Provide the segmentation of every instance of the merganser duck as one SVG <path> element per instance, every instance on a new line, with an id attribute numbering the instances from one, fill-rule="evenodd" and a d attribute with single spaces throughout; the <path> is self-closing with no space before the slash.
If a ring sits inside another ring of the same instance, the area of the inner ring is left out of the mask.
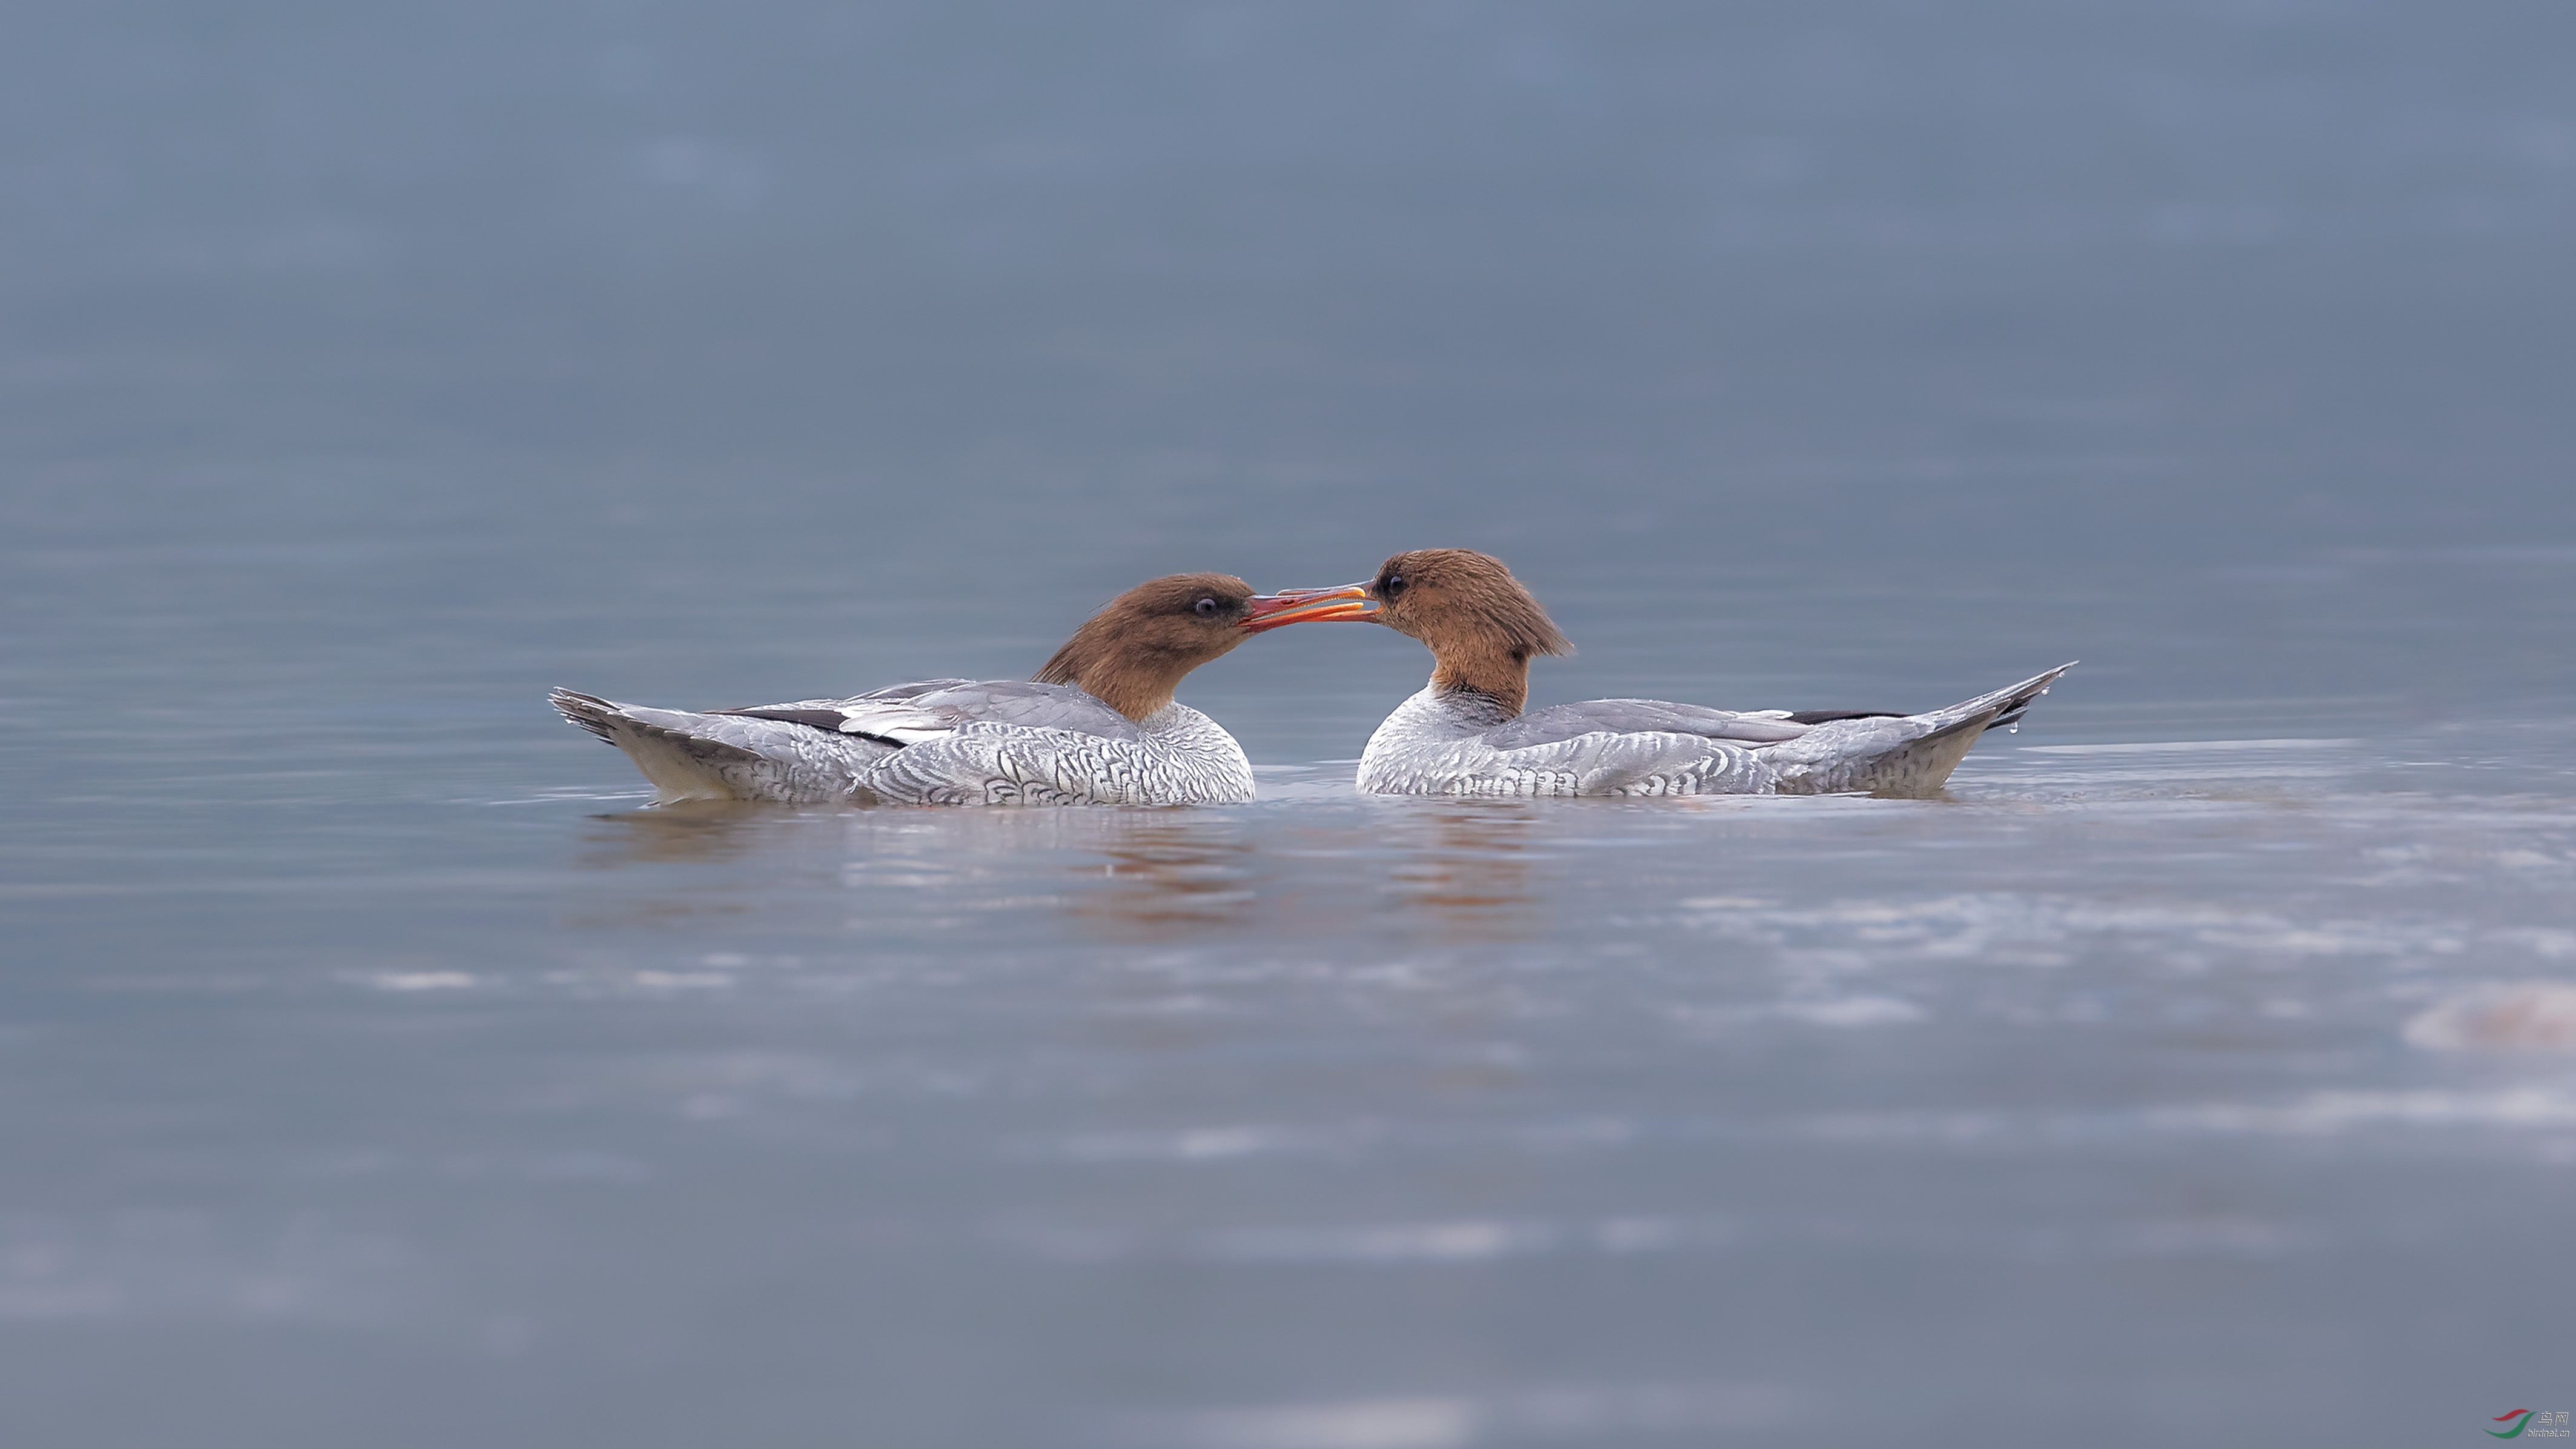
<path id="1" fill-rule="evenodd" d="M 1209 717 L 1174 701 L 1175 687 L 1190 671 L 1248 640 L 1254 592 L 1238 577 L 1204 572 L 1153 579 L 1103 605 L 1030 681 L 943 679 L 896 685 L 853 697 L 696 712 L 637 707 L 557 688 L 549 698 L 565 719 L 624 750 L 658 791 L 657 803 L 707 799 L 924 804 L 1143 804 L 1240 803 L 1254 799 L 1253 773 L 1239 744 Z"/>
<path id="2" fill-rule="evenodd" d="M 1797 795 L 1855 791 L 1910 797 L 1936 793 L 1979 735 L 1990 726 L 2014 724 L 2072 663 L 1999 691 L 1925 714 L 1854 711 L 1731 711 L 1654 700 L 1604 699 L 1523 712 L 1532 657 L 1572 653 L 1571 645 L 1528 591 L 1497 558 L 1459 548 L 1397 553 L 1368 582 L 1331 589 L 1286 590 L 1255 602 L 1254 632 L 1309 621 L 1370 620 L 1421 640 L 1436 656 L 1429 686 L 1399 706 L 1375 731 L 1362 756 L 1357 784 L 1370 793 L 1499 796 Z"/>

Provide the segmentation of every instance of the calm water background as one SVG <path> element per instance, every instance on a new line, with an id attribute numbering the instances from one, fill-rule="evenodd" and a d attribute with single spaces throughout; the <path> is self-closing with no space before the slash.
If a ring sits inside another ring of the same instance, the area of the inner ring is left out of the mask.
<path id="1" fill-rule="evenodd" d="M 2575 1403 L 2576 1068 L 2565 1053 L 2428 1050 L 2404 1025 L 2485 983 L 2576 980 L 2576 290 L 2576 19 L 2560 4 L 930 6 L 31 4 L 0 21 L 0 860 L 0 1394 L 13 1446 L 829 1445 L 1396 1449 L 1523 1443 L 2468 1443 L 2494 1413 Z M 1146 574 L 1215 567 L 1268 586 L 1346 582 L 1395 549 L 1439 543 L 1507 556 L 1585 651 L 1541 666 L 1536 700 L 1647 693 L 1742 706 L 1930 706 L 2083 657 L 2021 735 L 1985 742 L 1947 800 L 1473 804 L 1357 799 L 1347 761 L 1427 660 L 1381 629 L 1265 635 L 1189 684 L 1264 768 L 1261 804 L 1187 812 L 648 811 L 632 769 L 543 709 L 548 684 L 685 707 L 1031 669 L 1094 603 Z"/>

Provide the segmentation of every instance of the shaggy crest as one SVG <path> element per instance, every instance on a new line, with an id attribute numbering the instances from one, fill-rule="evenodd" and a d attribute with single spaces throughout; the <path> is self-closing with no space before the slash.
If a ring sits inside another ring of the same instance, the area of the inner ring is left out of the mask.
<path id="1" fill-rule="evenodd" d="M 1213 572 L 1155 578 L 1122 593 L 1087 620 L 1035 675 L 1036 682 L 1075 685 L 1139 722 L 1171 704 L 1178 683 L 1193 669 L 1231 650 L 1250 636 L 1241 627 L 1253 590 L 1239 578 Z"/>
<path id="2" fill-rule="evenodd" d="M 1445 691 L 1468 691 L 1489 697 L 1513 715 L 1526 703 L 1528 662 L 1539 655 L 1570 655 L 1573 647 L 1535 598 L 1497 558 L 1470 550 L 1448 548 L 1408 551 L 1387 559 L 1367 588 L 1379 605 L 1375 620 L 1424 642 L 1435 654 L 1434 686 Z"/>

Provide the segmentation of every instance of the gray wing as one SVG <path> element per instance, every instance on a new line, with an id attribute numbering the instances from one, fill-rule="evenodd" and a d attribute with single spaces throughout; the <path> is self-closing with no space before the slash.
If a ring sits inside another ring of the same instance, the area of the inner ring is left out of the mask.
<path id="1" fill-rule="evenodd" d="M 1035 729 L 1050 729 L 1133 742 L 1148 737 L 1136 723 L 1077 686 L 1008 680 L 954 683 L 912 698 L 913 704 L 956 714 L 962 720 Z"/>
<path id="2" fill-rule="evenodd" d="M 848 799 L 859 789 L 860 778 L 878 760 L 901 751 L 894 744 L 876 738 L 827 732 L 789 721 L 666 710 L 620 703 L 559 688 L 549 698 L 566 719 L 623 750 L 657 789 L 661 801 L 734 798 L 803 802 Z"/>
<path id="3" fill-rule="evenodd" d="M 966 724 L 984 723 L 1043 729 L 1129 741 L 1143 739 L 1143 731 L 1132 721 L 1076 686 L 1015 681 L 976 681 L 949 679 L 898 685 L 843 699 L 820 699 L 709 712 L 801 724 L 836 733 L 861 735 L 903 746 L 943 738 Z"/>
<path id="4" fill-rule="evenodd" d="M 1685 735 L 1746 745 L 1764 745 L 1797 739 L 1810 728 L 1781 711 L 1737 712 L 1663 701 L 1636 699 L 1604 699 L 1548 707 L 1528 713 L 1484 733 L 1484 743 L 1500 751 L 1565 742 L 1587 734 L 1646 734 Z"/>

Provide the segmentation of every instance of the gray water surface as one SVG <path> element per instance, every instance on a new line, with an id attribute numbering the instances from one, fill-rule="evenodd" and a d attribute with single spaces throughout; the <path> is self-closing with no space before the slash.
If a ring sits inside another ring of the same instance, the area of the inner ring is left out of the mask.
<path id="1" fill-rule="evenodd" d="M 0 1405 L 12 1449 L 800 1445 L 1431 1449 L 1492 1445 L 2470 1443 L 2507 1408 L 2570 1408 L 2576 1171 L 2576 386 L 2576 26 L 2551 6 L 1142 7 L 294 6 L 23 6 L 0 64 L 0 1316 Z M 1502 554 L 1583 649 L 1540 666 L 1532 702 L 1647 694 L 1736 707 L 1934 707 L 2082 657 L 2021 732 L 1983 741 L 1942 799 L 1470 803 L 1359 798 L 1350 761 L 1428 658 L 1381 628 L 1264 634 L 1186 684 L 1259 766 L 1258 804 L 1177 811 L 654 809 L 631 767 L 543 707 L 551 684 L 683 708 L 795 698 L 937 675 L 1025 676 L 1096 603 L 1148 574 L 1222 568 L 1265 588 L 1356 580 L 1401 547 Z"/>

